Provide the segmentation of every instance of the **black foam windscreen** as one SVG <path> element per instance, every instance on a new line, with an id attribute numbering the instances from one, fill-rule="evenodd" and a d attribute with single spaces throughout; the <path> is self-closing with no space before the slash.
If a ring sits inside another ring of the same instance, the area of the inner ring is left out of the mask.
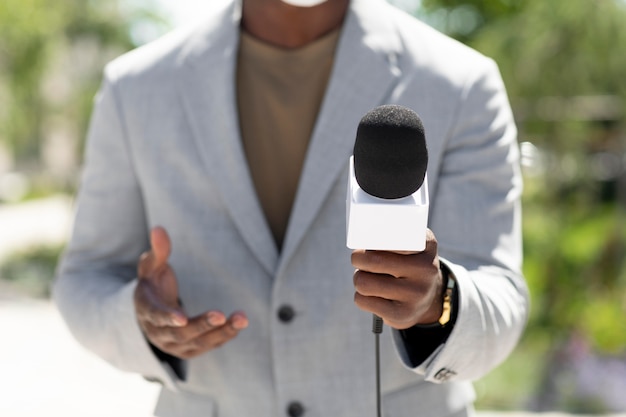
<path id="1" fill-rule="evenodd" d="M 375 108 L 363 116 L 358 126 L 354 148 L 354 169 L 357 182 L 363 191 L 373 196 L 385 199 L 395 199 L 409 196 L 419 189 L 423 183 L 427 169 L 428 155 L 423 124 L 419 116 L 411 109 L 398 105 L 384 105 Z"/>

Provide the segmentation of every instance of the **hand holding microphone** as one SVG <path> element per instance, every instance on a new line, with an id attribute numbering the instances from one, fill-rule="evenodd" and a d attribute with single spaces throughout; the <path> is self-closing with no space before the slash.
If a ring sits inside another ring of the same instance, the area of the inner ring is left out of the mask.
<path id="1" fill-rule="evenodd" d="M 428 158 L 423 125 L 418 115 L 410 109 L 395 105 L 386 105 L 375 108 L 363 117 L 358 128 L 351 165 L 347 201 L 347 246 L 355 250 L 352 255 L 352 264 L 357 269 L 354 275 L 355 301 L 358 307 L 382 318 L 385 323 L 397 329 L 405 329 L 415 325 L 435 323 L 442 314 L 443 284 L 435 236 L 427 227 L 428 211 L 428 195 L 426 173 Z"/>
<path id="2" fill-rule="evenodd" d="M 429 324 L 437 322 L 442 313 L 443 283 L 437 252 L 437 243 L 432 232 L 428 230 L 426 240 L 426 247 L 425 251 L 406 254 L 388 251 L 355 250 L 352 255 L 352 263 L 356 270 L 353 277 L 355 292 L 354 300 L 357 306 L 363 310 L 370 312 L 383 319 L 386 324 L 397 329 L 406 329 L 418 324 Z"/>

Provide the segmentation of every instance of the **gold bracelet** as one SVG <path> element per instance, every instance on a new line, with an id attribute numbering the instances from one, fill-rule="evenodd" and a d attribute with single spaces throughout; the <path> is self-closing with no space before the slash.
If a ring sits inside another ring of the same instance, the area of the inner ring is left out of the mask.
<path id="1" fill-rule="evenodd" d="M 445 290 L 443 301 L 443 310 L 441 315 L 438 321 L 441 326 L 445 326 L 450 320 L 452 315 L 452 297 L 456 282 L 452 274 L 448 270 L 447 273 L 448 277 L 447 282 L 447 286 Z"/>

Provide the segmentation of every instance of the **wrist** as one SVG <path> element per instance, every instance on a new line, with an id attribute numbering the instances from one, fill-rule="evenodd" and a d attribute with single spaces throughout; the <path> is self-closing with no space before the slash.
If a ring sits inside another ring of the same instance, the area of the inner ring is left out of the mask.
<path id="1" fill-rule="evenodd" d="M 442 262 L 440 262 L 440 271 L 442 278 L 442 289 L 440 298 L 437 301 L 437 305 L 440 309 L 441 313 L 437 319 L 427 324 L 416 324 L 415 327 L 424 328 L 449 327 L 453 325 L 454 320 L 456 313 L 455 307 L 456 291 L 456 280 L 451 270 Z"/>
<path id="2" fill-rule="evenodd" d="M 440 270 L 441 268 L 444 283 L 443 300 L 443 308 L 442 313 L 438 320 L 438 324 L 444 327 L 451 323 L 454 305 L 454 293 L 456 290 L 456 280 L 454 276 L 447 266 L 443 263 L 440 263 Z"/>

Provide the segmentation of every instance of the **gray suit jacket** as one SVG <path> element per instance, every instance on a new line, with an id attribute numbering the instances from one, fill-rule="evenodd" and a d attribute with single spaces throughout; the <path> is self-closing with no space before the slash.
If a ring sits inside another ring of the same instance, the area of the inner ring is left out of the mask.
<path id="1" fill-rule="evenodd" d="M 332 75 L 310 144 L 282 252 L 278 253 L 255 195 L 239 137 L 234 82 L 241 5 L 236 2 L 216 2 L 215 12 L 200 26 L 176 32 L 125 55 L 108 65 L 92 118 L 73 234 L 59 269 L 54 297 L 72 332 L 81 343 L 118 368 L 160 380 L 164 385 L 156 413 L 165 416 L 267 417 L 284 415 L 289 402 L 300 401 L 309 416 L 361 417 L 375 414 L 374 344 L 369 315 L 354 307 L 350 252 L 345 245 L 345 200 L 348 162 L 360 118 L 374 106 L 394 102 L 417 110 L 425 124 L 430 158 L 428 170 L 431 198 L 430 227 L 438 237 L 440 252 L 456 275 L 459 292 L 458 319 L 450 337 L 423 363 L 413 368 L 397 332 L 386 329 L 382 336 L 382 382 L 385 416 L 432 416 L 463 414 L 474 400 L 470 380 L 481 377 L 508 356 L 518 340 L 526 319 L 528 302 L 525 284 L 520 272 L 521 256 L 519 199 L 521 187 L 514 122 L 497 66 L 490 60 L 431 29 L 381 0 L 353 0 L 342 32 Z M 181 382 L 154 355 L 136 323 L 132 299 L 138 255 L 148 248 L 148 228 L 160 224 L 169 231 L 173 245 L 171 263 L 179 278 L 181 298 L 189 315 L 210 309 L 245 310 L 251 323 L 234 341 L 187 363 L 188 377 Z M 276 318 L 278 309 L 289 304 L 297 313 L 288 325 Z"/>

